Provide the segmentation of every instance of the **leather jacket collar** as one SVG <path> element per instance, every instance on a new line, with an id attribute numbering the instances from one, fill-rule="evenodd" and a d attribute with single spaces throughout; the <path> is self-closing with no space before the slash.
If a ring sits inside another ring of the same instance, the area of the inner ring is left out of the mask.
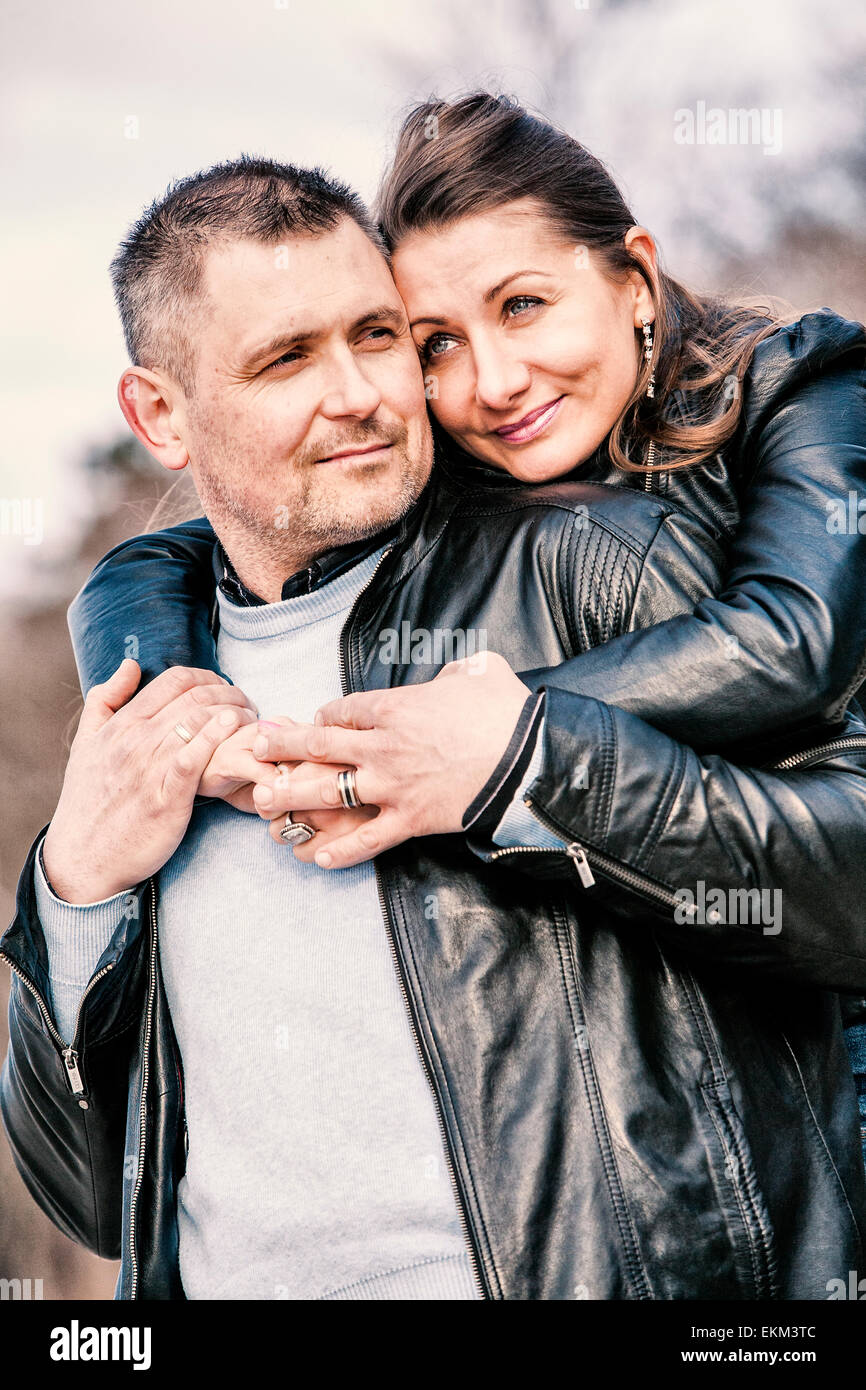
<path id="1" fill-rule="evenodd" d="M 397 533 L 396 525 L 372 537 L 330 549 L 321 554 L 306 567 L 292 574 L 283 583 L 280 598 L 284 600 L 312 592 L 354 566 L 376 550 L 386 541 Z M 213 569 L 216 582 L 220 590 L 233 601 L 244 606 L 261 606 L 267 602 L 245 585 L 238 575 L 221 542 L 217 538 L 213 556 Z"/>

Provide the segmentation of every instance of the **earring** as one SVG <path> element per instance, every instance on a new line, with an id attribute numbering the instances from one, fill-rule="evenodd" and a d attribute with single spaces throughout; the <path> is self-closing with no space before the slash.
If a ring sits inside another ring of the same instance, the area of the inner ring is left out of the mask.
<path id="1" fill-rule="evenodd" d="M 644 354 L 647 365 L 651 363 L 653 351 L 653 343 L 652 322 L 643 316 L 641 320 L 644 339 Z M 655 372 L 652 368 L 647 386 L 646 393 L 647 398 L 653 399 L 655 394 Z"/>

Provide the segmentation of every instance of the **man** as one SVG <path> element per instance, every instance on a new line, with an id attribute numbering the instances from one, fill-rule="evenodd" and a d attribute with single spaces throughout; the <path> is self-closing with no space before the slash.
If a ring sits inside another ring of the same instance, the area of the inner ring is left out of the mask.
<path id="1" fill-rule="evenodd" d="M 118 1298 L 814 1298 L 859 1259 L 866 1200 L 836 989 L 866 989 L 866 939 L 852 913 L 827 921 L 827 898 L 851 899 L 866 840 L 863 728 L 853 718 L 808 757 L 813 770 L 750 773 L 718 758 L 700 759 L 635 716 L 548 684 L 542 703 L 513 672 L 555 666 L 574 649 L 562 605 L 606 621 L 611 635 L 688 609 L 713 581 L 711 543 L 660 500 L 574 484 L 538 491 L 441 472 L 434 481 L 421 375 L 388 267 L 361 205 L 341 186 L 292 168 L 241 161 L 184 182 L 144 216 L 114 265 L 133 366 L 121 378 L 121 404 L 134 432 L 167 468 L 191 467 L 208 519 L 155 538 L 136 563 L 143 612 L 154 567 L 180 579 L 153 652 L 132 608 L 115 609 L 112 583 L 93 589 L 83 652 L 113 674 L 89 691 L 55 817 L 31 848 L 2 952 L 15 974 L 0 1100 L 16 1163 L 38 1202 L 72 1238 L 121 1261 Z M 405 845 L 335 874 L 300 862 L 268 836 L 261 821 L 218 800 L 195 804 L 216 751 L 258 712 L 311 723 L 320 705 L 348 690 L 425 681 L 429 667 L 381 663 L 379 637 L 407 622 L 421 630 L 487 631 L 487 669 L 447 668 L 419 694 L 453 710 L 452 795 Z M 149 675 L 176 652 L 201 651 L 207 624 L 185 600 L 183 551 L 210 550 L 220 540 L 218 661 L 233 683 L 188 665 L 162 670 L 141 690 L 136 663 L 117 663 L 122 633 L 139 635 Z M 672 886 L 702 880 L 732 892 L 745 880 L 786 893 L 783 931 L 696 914 L 684 926 Z M 526 832 L 521 794 L 527 787 L 541 828 Z M 467 814 L 476 833 L 471 850 L 458 833 Z"/>

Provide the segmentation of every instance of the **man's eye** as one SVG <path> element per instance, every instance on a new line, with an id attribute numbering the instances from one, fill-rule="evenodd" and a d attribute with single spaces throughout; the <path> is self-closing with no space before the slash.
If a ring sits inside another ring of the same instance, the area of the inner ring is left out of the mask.
<path id="1" fill-rule="evenodd" d="M 280 357 L 269 364 L 264 371 L 270 371 L 278 367 L 285 365 L 291 365 L 294 361 L 299 359 L 301 354 L 298 350 L 289 350 Z"/>
<path id="2" fill-rule="evenodd" d="M 531 308 L 541 305 L 544 301 L 536 297 L 530 296 L 515 296 L 505 302 L 504 310 L 509 317 L 515 317 Z"/>
<path id="3" fill-rule="evenodd" d="M 395 334 L 393 329 L 385 327 L 375 327 L 367 331 L 362 341 L 368 341 L 372 342 L 376 345 L 380 345 L 394 340 Z"/>
<path id="4" fill-rule="evenodd" d="M 422 361 L 426 362 L 443 356 L 450 350 L 450 346 L 455 343 L 456 339 L 449 335 L 441 333 L 437 333 L 432 335 L 424 341 L 419 349 Z"/>

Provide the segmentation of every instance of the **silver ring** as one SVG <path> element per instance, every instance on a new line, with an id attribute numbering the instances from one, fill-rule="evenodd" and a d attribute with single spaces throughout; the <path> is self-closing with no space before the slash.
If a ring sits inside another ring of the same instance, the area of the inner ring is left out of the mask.
<path id="1" fill-rule="evenodd" d="M 174 732 L 186 743 L 191 742 L 194 736 L 182 723 L 177 723 L 174 727 Z"/>
<path id="2" fill-rule="evenodd" d="M 286 843 L 295 846 L 305 843 L 315 836 L 316 829 L 305 822 L 293 822 L 291 811 L 286 816 L 284 825 L 280 830 L 280 835 Z"/>
<path id="3" fill-rule="evenodd" d="M 347 809 L 353 809 L 364 804 L 359 797 L 356 786 L 356 769 L 341 770 L 337 776 L 338 793 L 343 806 Z"/>

